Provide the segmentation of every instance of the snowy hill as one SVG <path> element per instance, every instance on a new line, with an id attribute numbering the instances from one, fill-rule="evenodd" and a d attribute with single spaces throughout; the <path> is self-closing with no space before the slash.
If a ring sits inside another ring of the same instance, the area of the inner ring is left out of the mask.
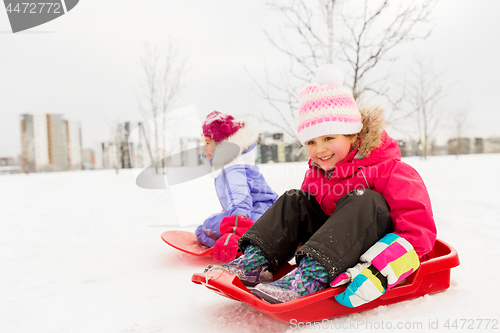
<path id="1" fill-rule="evenodd" d="M 9 175 L 0 176 L 1 227 L 0 242 L 0 332 L 278 332 L 293 331 L 291 326 L 268 317 L 248 306 L 222 297 L 190 281 L 192 273 L 200 271 L 211 262 L 211 258 L 195 258 L 172 249 L 159 238 L 164 230 L 181 228 L 173 210 L 172 200 L 165 190 L 145 190 L 136 186 L 133 172 L 122 170 L 118 176 L 113 170 Z M 498 190 L 500 186 L 500 155 L 480 155 L 431 157 L 427 162 L 412 157 L 404 161 L 415 167 L 426 183 L 432 200 L 439 237 L 454 246 L 459 254 L 462 266 L 452 269 L 452 283 L 448 291 L 333 320 L 323 327 L 316 326 L 314 330 L 339 331 L 355 328 L 359 332 L 383 329 L 389 322 L 395 332 L 397 323 L 416 331 L 438 331 L 485 330 L 486 322 L 479 319 L 492 319 L 487 330 L 499 329 L 500 312 L 499 299 L 500 271 L 496 258 L 500 249 L 500 208 Z M 220 209 L 210 178 L 206 177 L 178 189 L 172 188 L 179 216 L 191 216 L 189 231 L 207 215 Z M 299 187 L 306 167 L 305 163 L 261 165 L 261 170 L 271 186 L 280 194 L 291 187 Z M 456 319 L 458 328 L 451 326 Z M 450 329 L 444 326 L 449 319 Z"/>

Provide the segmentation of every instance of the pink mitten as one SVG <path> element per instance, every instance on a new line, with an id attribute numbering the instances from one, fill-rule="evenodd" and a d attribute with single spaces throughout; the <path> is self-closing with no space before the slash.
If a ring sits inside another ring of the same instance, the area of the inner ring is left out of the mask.
<path id="1" fill-rule="evenodd" d="M 238 251 L 238 239 L 254 224 L 253 220 L 237 215 L 231 215 L 223 218 L 220 225 L 220 232 L 222 235 L 216 242 L 214 246 L 213 257 L 215 261 L 221 260 L 221 262 L 228 262 L 235 259 Z"/>

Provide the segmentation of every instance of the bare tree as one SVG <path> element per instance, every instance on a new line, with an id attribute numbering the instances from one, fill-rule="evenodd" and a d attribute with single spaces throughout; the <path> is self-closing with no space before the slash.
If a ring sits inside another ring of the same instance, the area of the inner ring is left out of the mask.
<path id="1" fill-rule="evenodd" d="M 434 138 L 435 132 L 443 115 L 443 109 L 439 107 L 439 103 L 445 94 L 444 86 L 441 82 L 441 75 L 437 74 L 433 71 L 429 62 L 425 63 L 422 59 L 417 59 L 415 69 L 411 76 L 412 81 L 409 86 L 409 100 L 412 117 L 417 125 L 418 136 L 421 147 L 421 156 L 425 159 L 427 158 L 429 147 Z"/>
<path id="2" fill-rule="evenodd" d="M 112 161 L 113 161 L 113 167 L 115 170 L 117 175 L 119 172 L 120 167 L 121 169 L 121 162 L 122 156 L 120 147 L 123 140 L 122 137 L 122 127 L 119 121 L 116 121 L 115 127 L 114 129 L 113 144 L 115 151 L 113 152 L 115 156 Z"/>
<path id="3" fill-rule="evenodd" d="M 29 173 L 34 172 L 46 171 L 46 165 L 37 165 L 35 141 L 34 115 L 26 114 L 21 115 L 21 135 L 22 153 L 21 157 L 22 171 L 28 175 Z"/>
<path id="4" fill-rule="evenodd" d="M 116 174 L 119 175 L 119 170 L 123 167 L 121 162 L 123 157 L 122 153 L 121 146 L 124 141 L 123 129 L 123 125 L 118 117 L 115 119 L 103 118 L 108 127 L 111 140 L 107 143 L 103 143 L 102 151 L 103 157 L 103 168 L 111 168 L 115 169 Z"/>
<path id="5" fill-rule="evenodd" d="M 180 95 L 183 85 L 183 80 L 187 70 L 186 65 L 186 59 L 181 53 L 177 45 L 170 41 L 165 49 L 158 46 L 144 45 L 144 53 L 141 57 L 141 65 L 144 75 L 144 80 L 141 85 L 141 91 L 138 97 L 139 108 L 145 121 L 153 120 L 153 131 L 152 138 L 149 138 L 150 144 L 154 147 L 152 151 L 154 157 L 156 161 L 164 159 L 169 153 L 170 148 L 167 143 L 167 129 L 175 131 L 175 126 L 169 126 L 167 124 L 175 120 L 167 114 L 175 105 Z"/>
<path id="6" fill-rule="evenodd" d="M 455 138 L 451 141 L 455 143 L 449 148 L 452 148 L 450 152 L 455 154 L 457 158 L 463 152 L 464 148 L 464 140 L 467 130 L 469 126 L 468 118 L 470 113 L 470 107 L 466 106 L 456 109 L 452 114 L 450 118 L 453 132 L 453 138 Z"/>
<path id="7" fill-rule="evenodd" d="M 354 97 L 358 100 L 369 92 L 387 94 L 389 90 L 385 84 L 387 77 L 378 77 L 373 74 L 384 60 L 394 60 L 389 58 L 390 54 L 398 45 L 418 39 L 424 39 L 430 34 L 430 29 L 416 34 L 416 28 L 429 22 L 429 15 L 437 0 L 423 0 L 400 3 L 398 8 L 392 9 L 390 5 L 397 2 L 391 0 L 375 1 L 364 0 L 362 7 L 348 7 L 353 3 L 343 0 L 318 0 L 314 1 L 298 0 L 289 0 L 276 3 L 268 3 L 269 8 L 276 11 L 286 20 L 286 34 L 281 36 L 280 43 L 276 38 L 265 32 L 272 45 L 288 59 L 288 69 L 279 72 L 278 79 L 270 79 L 268 71 L 265 71 L 266 78 L 263 84 L 253 77 L 256 93 L 280 116 L 280 121 L 273 121 L 263 116 L 263 120 L 280 128 L 291 137 L 298 141 L 295 127 L 298 108 L 298 90 L 311 81 L 318 66 L 336 61 L 344 62 L 351 70 L 346 76 L 346 83 L 353 91 Z"/>
<path id="8" fill-rule="evenodd" d="M 23 172 L 27 174 L 31 172 L 36 172 L 35 153 L 34 141 L 32 137 L 30 137 L 26 132 L 26 128 L 25 121 L 23 118 L 22 122 L 22 135 L 21 133 L 22 152 L 21 163 Z"/>
<path id="9" fill-rule="evenodd" d="M 348 63 L 352 71 L 349 84 L 353 91 L 354 98 L 358 100 L 368 91 L 385 94 L 387 93 L 386 84 L 388 76 L 368 78 L 384 59 L 394 61 L 389 57 L 392 50 L 399 45 L 419 39 L 426 39 L 430 34 L 431 28 L 422 33 L 415 32 L 417 26 L 430 21 L 430 14 L 436 3 L 434 0 L 413 1 L 409 3 L 399 3 L 398 8 L 393 12 L 390 5 L 393 1 L 385 0 L 373 5 L 373 1 L 365 0 L 362 8 L 355 8 L 355 15 L 340 13 L 345 29 L 348 33 L 340 37 L 340 59 Z"/>

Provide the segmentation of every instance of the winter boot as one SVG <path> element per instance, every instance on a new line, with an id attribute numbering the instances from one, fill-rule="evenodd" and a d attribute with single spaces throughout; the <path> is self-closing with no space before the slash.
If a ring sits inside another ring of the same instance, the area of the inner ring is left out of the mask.
<path id="1" fill-rule="evenodd" d="M 318 263 L 313 259 L 306 257 L 301 260 L 301 261 L 298 267 L 297 267 L 280 279 L 269 284 L 258 284 L 253 290 L 253 294 L 266 301 L 273 304 L 287 302 L 313 293 L 322 290 L 328 286 L 328 274 L 325 268 Z"/>
<path id="2" fill-rule="evenodd" d="M 253 287 L 260 283 L 267 283 L 272 282 L 272 273 L 268 270 L 269 262 L 260 248 L 252 244 L 250 244 L 241 256 L 226 264 L 216 265 L 210 265 L 205 269 L 205 273 L 212 270 L 224 270 L 237 276 L 246 287 Z"/>

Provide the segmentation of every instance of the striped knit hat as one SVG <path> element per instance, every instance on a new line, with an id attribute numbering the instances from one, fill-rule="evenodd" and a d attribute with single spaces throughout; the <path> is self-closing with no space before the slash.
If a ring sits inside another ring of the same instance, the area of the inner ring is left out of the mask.
<path id="1" fill-rule="evenodd" d="M 315 80 L 318 85 L 310 85 L 300 92 L 299 97 L 300 108 L 298 118 L 298 136 L 302 144 L 311 139 L 325 135 L 342 134 L 352 134 L 359 133 L 362 128 L 362 119 L 357 105 L 351 93 L 347 88 L 343 87 L 343 74 L 336 66 L 329 64 L 320 67 L 317 69 Z"/>

